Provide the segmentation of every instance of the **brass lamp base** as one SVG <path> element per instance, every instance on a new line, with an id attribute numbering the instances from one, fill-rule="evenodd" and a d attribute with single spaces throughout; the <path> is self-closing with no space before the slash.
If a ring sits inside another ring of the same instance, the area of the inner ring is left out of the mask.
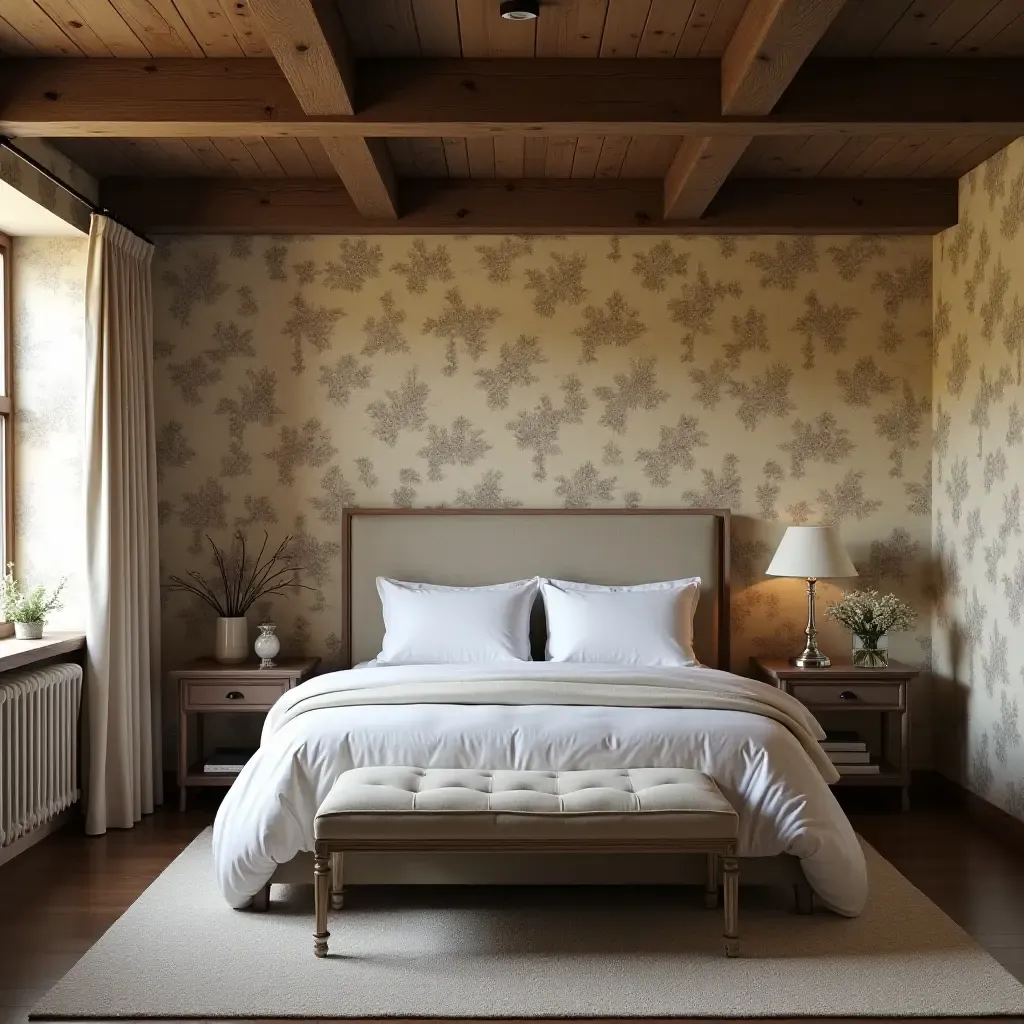
<path id="1" fill-rule="evenodd" d="M 791 664 L 796 667 L 807 668 L 821 668 L 828 667 L 832 664 L 830 658 L 819 651 L 811 652 L 805 650 L 800 656 L 794 656 L 789 659 Z"/>
<path id="2" fill-rule="evenodd" d="M 822 668 L 831 666 L 831 660 L 818 649 L 815 616 L 815 586 L 817 582 L 815 578 L 807 578 L 808 620 L 805 632 L 806 640 L 806 647 L 800 655 L 790 658 L 790 663 L 796 667 L 807 668 Z"/>

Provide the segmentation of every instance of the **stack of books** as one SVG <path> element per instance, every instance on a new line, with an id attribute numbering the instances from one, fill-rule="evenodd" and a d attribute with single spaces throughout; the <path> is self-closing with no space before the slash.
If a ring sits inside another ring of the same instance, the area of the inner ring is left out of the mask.
<path id="1" fill-rule="evenodd" d="M 842 731 L 829 732 L 821 745 L 841 776 L 850 775 L 866 775 L 877 774 L 881 771 L 878 763 L 872 763 L 867 745 L 856 732 Z"/>
<path id="2" fill-rule="evenodd" d="M 203 774 L 236 774 L 240 772 L 246 763 L 253 756 L 254 751 L 245 749 L 225 748 L 218 748 L 203 761 Z"/>

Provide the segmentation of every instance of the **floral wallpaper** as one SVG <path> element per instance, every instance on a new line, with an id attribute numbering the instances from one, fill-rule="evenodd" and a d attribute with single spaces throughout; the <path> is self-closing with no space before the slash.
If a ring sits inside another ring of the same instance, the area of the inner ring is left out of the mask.
<path id="1" fill-rule="evenodd" d="M 85 284 L 88 238 L 14 238 L 12 256 L 15 513 L 14 557 L 17 575 L 30 583 L 52 586 L 63 576 L 69 577 L 64 609 L 52 615 L 48 624 L 55 628 L 81 628 L 84 621 L 84 511 L 81 498 L 84 466 Z"/>
<path id="2" fill-rule="evenodd" d="M 1024 820 L 1024 753 L 1019 709 L 1024 697 L 1024 654 L 1018 641 L 1024 616 L 1024 533 L 1021 516 L 1024 452 L 1024 277 L 1024 141 L 1016 141 L 960 181 L 960 223 L 934 239 L 934 331 L 936 344 L 934 372 L 934 546 L 936 569 L 935 653 L 941 727 L 937 732 L 936 765 L 990 801 Z"/>
<path id="3" fill-rule="evenodd" d="M 916 632 L 895 639 L 895 654 L 918 664 L 929 659 L 927 600 L 931 487 L 931 240 L 861 237 L 233 237 L 166 238 L 155 258 L 156 374 L 162 559 L 166 573 L 209 567 L 204 534 L 223 540 L 236 527 L 276 540 L 290 533 L 308 590 L 269 606 L 287 649 L 337 657 L 340 625 L 340 510 L 345 506 L 726 506 L 736 513 L 733 543 L 735 668 L 743 671 L 750 654 L 797 651 L 805 620 L 804 585 L 762 576 L 786 523 L 837 523 L 866 583 L 910 597 L 923 612 Z M 211 649 L 212 625 L 208 611 L 172 594 L 165 603 L 165 649 L 177 660 Z M 927 759 L 928 686 L 917 687 L 920 757 Z M 825 624 L 823 646 L 844 655 L 850 639 Z"/>

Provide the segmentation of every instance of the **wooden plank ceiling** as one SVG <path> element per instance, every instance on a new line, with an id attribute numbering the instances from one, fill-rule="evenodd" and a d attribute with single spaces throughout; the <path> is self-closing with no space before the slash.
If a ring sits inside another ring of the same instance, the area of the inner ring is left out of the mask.
<path id="1" fill-rule="evenodd" d="M 922 178 L 957 179 L 1010 143 L 1013 137 L 968 135 L 949 139 L 924 136 L 872 136 L 822 134 L 814 136 L 756 137 L 735 166 L 735 176 L 746 178 L 819 178 L 838 179 L 861 178 Z"/>
<path id="2" fill-rule="evenodd" d="M 544 0 L 536 22 L 494 24 L 492 0 L 337 0 L 356 57 L 721 57 L 745 8 L 745 0 Z M 271 56 L 271 50 L 243 0 L 4 0 L 0 15 L 0 53 L 25 56 L 210 57 Z M 849 0 L 815 50 L 819 56 L 1024 56 L 1024 10 L 1019 0 Z"/>
<path id="3" fill-rule="evenodd" d="M 680 143 L 679 136 L 537 137 L 505 135 L 498 138 L 390 138 L 385 143 L 397 173 L 404 178 L 661 178 L 665 174 Z M 129 176 L 165 176 L 268 178 L 333 178 L 338 176 L 318 138 L 252 138 L 128 139 L 57 139 L 54 144 L 96 177 Z"/>
<path id="4" fill-rule="evenodd" d="M 656 178 L 665 176 L 681 139 L 672 136 L 640 137 L 623 136 L 562 138 L 508 136 L 497 139 L 387 139 L 387 147 L 397 173 L 404 178 L 494 179 L 499 178 Z M 763 137 L 754 140 L 735 166 L 735 176 L 742 178 L 926 178 L 957 179 L 1007 145 L 1013 138 L 1004 136 L 965 136 L 954 138 L 831 135 Z M 95 177 L 168 177 L 336 179 L 338 175 L 317 138 L 255 138 L 233 139 L 54 139 L 53 144 Z"/>
<path id="5" fill-rule="evenodd" d="M 336 0 L 333 8 L 315 0 L 1 0 L 0 56 L 32 60 L 97 58 L 174 60 L 263 58 L 273 71 L 278 65 L 305 115 L 359 114 L 359 68 L 374 61 L 605 58 L 635 63 L 650 58 L 722 63 L 722 113 L 766 118 L 782 112 L 794 90 L 785 91 L 809 54 L 813 64 L 869 58 L 865 69 L 906 58 L 1024 58 L 1024 0 L 750 0 L 543 0 L 536 21 L 508 22 L 497 17 L 498 0 Z M 572 134 L 542 129 L 432 133 L 377 130 L 388 139 L 325 131 L 262 133 L 254 116 L 251 132 L 216 135 L 216 124 L 175 132 L 117 130 L 103 133 L 64 124 L 51 141 L 99 179 L 194 179 L 198 189 L 203 179 L 345 183 L 357 211 L 370 218 L 401 218 L 400 182 L 410 178 L 460 182 L 547 179 L 596 183 L 603 180 L 665 182 L 664 217 L 691 220 L 701 217 L 729 179 L 860 181 L 878 179 L 953 181 L 1008 143 L 1017 126 L 992 123 L 938 131 L 930 112 L 915 135 L 916 119 L 901 116 L 897 132 L 858 132 L 856 122 L 812 134 L 766 129 L 755 134 L 684 135 L 661 128 L 630 132 L 629 122 L 591 131 L 580 117 Z M 55 89 L 46 99 L 75 95 Z M 7 99 L 0 95 L 0 123 Z"/>

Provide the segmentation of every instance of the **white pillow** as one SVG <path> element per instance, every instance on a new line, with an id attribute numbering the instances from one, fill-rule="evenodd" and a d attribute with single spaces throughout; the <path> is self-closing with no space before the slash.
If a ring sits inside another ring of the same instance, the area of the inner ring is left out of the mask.
<path id="1" fill-rule="evenodd" d="M 541 580 L 541 587 L 545 608 L 548 635 L 546 656 L 549 661 L 621 664 L 639 666 L 694 666 L 699 664 L 692 649 L 693 617 L 699 595 L 700 577 L 632 586 L 600 586 L 557 580 Z"/>
<path id="2" fill-rule="evenodd" d="M 376 583 L 381 600 L 386 631 L 381 652 L 375 660 L 376 665 L 474 663 L 531 660 L 530 617 L 540 578 L 480 587 L 453 587 L 402 581 L 378 577 Z"/>

